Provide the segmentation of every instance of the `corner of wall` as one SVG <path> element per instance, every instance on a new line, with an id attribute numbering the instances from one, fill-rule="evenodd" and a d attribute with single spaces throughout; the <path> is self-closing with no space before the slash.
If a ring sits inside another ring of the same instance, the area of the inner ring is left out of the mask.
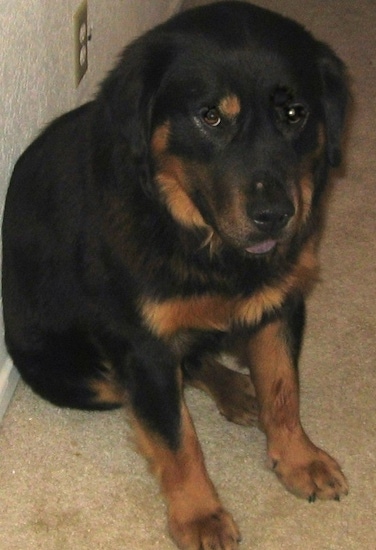
<path id="1" fill-rule="evenodd" d="M 17 384 L 20 377 L 19 374 L 13 365 L 11 359 L 7 358 L 5 362 L 0 369 L 0 423 L 3 417 L 12 397 Z"/>

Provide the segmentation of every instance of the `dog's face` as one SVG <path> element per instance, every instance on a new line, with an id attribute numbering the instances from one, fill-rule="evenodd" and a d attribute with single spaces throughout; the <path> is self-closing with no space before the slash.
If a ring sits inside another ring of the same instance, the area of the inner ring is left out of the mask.
<path id="1" fill-rule="evenodd" d="M 241 3 L 225 3 L 182 15 L 150 36 L 146 55 L 152 58 L 143 73 L 153 89 L 148 101 L 150 116 L 147 140 L 154 172 L 151 176 L 157 191 L 175 219 L 184 226 L 206 228 L 209 242 L 234 247 L 245 254 L 266 254 L 287 244 L 308 220 L 318 185 L 317 171 L 325 165 L 338 163 L 340 136 L 346 99 L 341 64 L 328 48 L 317 42 L 300 27 L 273 14 L 259 18 L 257 8 Z"/>
<path id="2" fill-rule="evenodd" d="M 286 241 L 308 214 L 313 194 L 313 167 L 324 150 L 323 117 L 314 92 L 319 87 L 313 78 L 305 88 L 280 56 L 269 62 L 258 53 L 255 59 L 255 47 L 232 54 L 230 62 L 206 46 L 204 60 L 201 51 L 196 52 L 197 61 L 191 65 L 195 50 L 187 55 L 189 62 L 178 58 L 177 65 L 165 82 L 155 105 L 158 121 L 153 131 L 152 150 L 156 168 L 156 180 L 174 217 L 187 226 L 207 226 L 222 242 L 251 253 L 265 253 L 271 250 L 280 242 Z"/>

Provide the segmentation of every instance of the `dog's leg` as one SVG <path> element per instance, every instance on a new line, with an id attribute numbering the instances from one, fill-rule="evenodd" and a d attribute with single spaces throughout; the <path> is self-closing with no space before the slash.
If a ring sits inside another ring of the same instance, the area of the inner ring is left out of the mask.
<path id="1" fill-rule="evenodd" d="M 232 370 L 228 368 L 218 361 L 212 358 L 204 358 L 198 368 L 189 368 L 185 369 L 187 383 L 204 391 L 212 397 L 216 404 L 221 414 L 225 416 L 228 420 L 241 425 L 256 425 L 258 421 L 258 409 L 257 402 L 255 398 L 255 391 L 249 375 Z"/>
<path id="2" fill-rule="evenodd" d="M 317 498 L 339 500 L 340 496 L 348 493 L 347 482 L 336 461 L 312 443 L 302 428 L 299 416 L 299 395 L 297 366 L 301 337 L 297 320 L 298 316 L 291 315 L 290 320 L 277 320 L 261 328 L 251 339 L 248 346 L 252 377 L 255 384 L 260 410 L 260 425 L 267 435 L 268 457 L 271 467 L 288 490 L 312 502 Z"/>
<path id="3" fill-rule="evenodd" d="M 185 550 L 236 550 L 240 539 L 238 529 L 230 514 L 224 510 L 206 470 L 202 452 L 188 410 L 182 398 L 178 404 L 175 399 L 169 400 L 169 394 L 161 395 L 160 410 L 155 410 L 157 403 L 155 391 L 152 398 L 154 411 L 148 411 L 159 418 L 166 417 L 166 409 L 171 408 L 167 415 L 171 416 L 172 410 L 176 407 L 175 414 L 179 422 L 174 436 L 167 439 L 158 428 L 153 417 L 147 418 L 145 408 L 141 413 L 133 407 L 132 417 L 138 443 L 140 450 L 150 462 L 152 470 L 158 478 L 163 493 L 167 500 L 170 532 L 178 547 Z"/>

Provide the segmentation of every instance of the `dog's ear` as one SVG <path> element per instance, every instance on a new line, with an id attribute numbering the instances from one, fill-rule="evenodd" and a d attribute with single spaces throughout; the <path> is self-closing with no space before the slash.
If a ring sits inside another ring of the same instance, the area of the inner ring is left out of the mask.
<path id="1" fill-rule="evenodd" d="M 341 161 L 341 140 L 345 121 L 349 95 L 347 79 L 345 67 L 342 61 L 325 45 L 321 44 L 321 54 L 319 60 L 319 69 L 322 81 L 323 89 L 323 94 L 322 105 L 324 113 L 326 130 L 327 156 L 331 166 L 335 167 L 339 165 Z"/>
<path id="2" fill-rule="evenodd" d="M 154 100 L 169 63 L 171 49 L 167 42 L 150 32 L 132 43 L 125 49 L 118 64 L 108 76 L 103 83 L 97 98 L 101 106 L 105 126 L 102 130 L 110 135 L 113 148 L 112 158 L 117 157 L 119 164 L 128 162 L 129 166 L 123 168 L 133 171 L 132 177 L 137 177 L 145 191 L 150 194 L 152 190 L 150 168 L 150 152 L 151 124 L 153 112 Z"/>

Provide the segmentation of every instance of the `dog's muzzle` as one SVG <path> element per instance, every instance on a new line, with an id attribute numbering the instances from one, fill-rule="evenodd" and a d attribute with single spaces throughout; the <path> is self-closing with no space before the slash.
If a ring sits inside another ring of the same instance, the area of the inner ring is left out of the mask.
<path id="1" fill-rule="evenodd" d="M 259 242 L 247 248 L 247 252 L 255 254 L 264 254 L 272 250 L 283 235 L 284 230 L 295 213 L 295 209 L 294 205 L 280 185 L 273 183 L 266 184 L 258 180 L 254 186 L 254 191 L 249 205 L 248 206 L 247 213 L 256 231 L 253 238 Z"/>

